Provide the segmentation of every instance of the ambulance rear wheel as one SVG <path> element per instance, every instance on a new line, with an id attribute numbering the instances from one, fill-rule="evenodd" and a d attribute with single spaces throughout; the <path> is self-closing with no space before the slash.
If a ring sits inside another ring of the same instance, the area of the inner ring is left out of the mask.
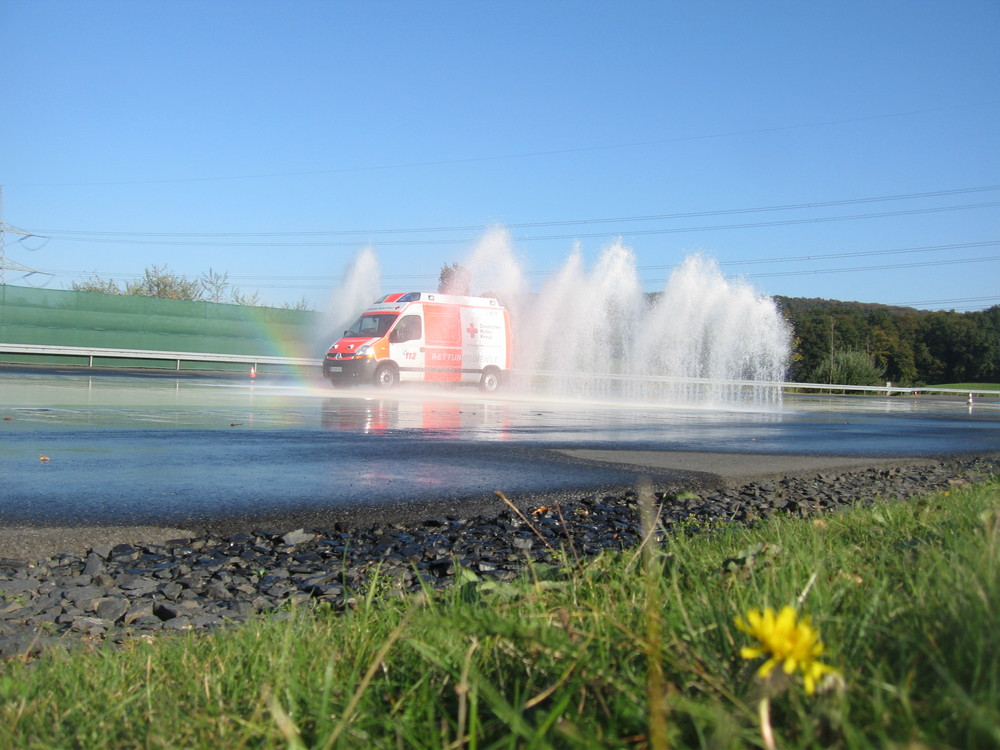
<path id="1" fill-rule="evenodd" d="M 484 370 L 479 385 L 480 389 L 485 392 L 494 392 L 500 387 L 500 371 L 492 367 Z"/>
<path id="2" fill-rule="evenodd" d="M 395 366 L 390 364 L 384 364 L 377 367 L 374 377 L 374 383 L 377 387 L 386 389 L 394 387 L 399 382 L 399 374 Z"/>

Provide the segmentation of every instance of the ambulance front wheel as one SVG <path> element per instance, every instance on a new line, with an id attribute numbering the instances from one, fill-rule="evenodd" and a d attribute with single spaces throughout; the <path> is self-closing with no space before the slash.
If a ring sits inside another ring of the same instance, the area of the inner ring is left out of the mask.
<path id="1" fill-rule="evenodd" d="M 399 381 L 399 373 L 395 366 L 391 364 L 383 364 L 376 369 L 374 377 L 374 383 L 377 387 L 386 389 L 394 387 Z"/>
<path id="2" fill-rule="evenodd" d="M 479 385 L 480 389 L 485 392 L 494 392 L 499 388 L 501 381 L 501 376 L 500 372 L 497 368 L 489 367 L 484 370 Z"/>

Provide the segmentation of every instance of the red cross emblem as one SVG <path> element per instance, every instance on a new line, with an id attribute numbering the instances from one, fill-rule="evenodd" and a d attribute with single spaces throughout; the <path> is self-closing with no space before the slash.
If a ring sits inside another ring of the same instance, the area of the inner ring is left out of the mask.
<path id="1" fill-rule="evenodd" d="M 469 336 L 474 338 L 478 332 L 478 329 L 474 326 L 475 325 L 470 323 L 470 325 L 466 330 L 471 335 Z"/>

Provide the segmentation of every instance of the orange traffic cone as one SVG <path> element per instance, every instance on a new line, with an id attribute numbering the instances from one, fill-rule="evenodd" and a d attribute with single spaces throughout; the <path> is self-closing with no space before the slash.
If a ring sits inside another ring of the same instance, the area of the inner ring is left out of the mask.
<path id="1" fill-rule="evenodd" d="M 255 378 L 256 376 L 256 368 L 255 364 L 251 366 L 251 369 L 249 375 L 250 378 Z"/>

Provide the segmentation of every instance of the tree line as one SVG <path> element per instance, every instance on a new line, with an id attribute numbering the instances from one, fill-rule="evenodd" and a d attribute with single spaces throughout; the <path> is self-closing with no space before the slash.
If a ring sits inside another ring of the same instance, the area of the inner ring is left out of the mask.
<path id="1" fill-rule="evenodd" d="M 170 272 L 166 266 L 151 265 L 146 268 L 142 278 L 124 281 L 120 286 L 117 281 L 100 277 L 95 275 L 81 282 L 71 282 L 72 291 L 94 292 L 190 301 L 202 301 L 260 307 L 265 305 L 257 291 L 246 293 L 228 282 L 228 273 L 218 273 L 210 269 L 195 280 Z M 286 309 L 305 310 L 310 309 L 304 298 L 300 302 L 293 305 L 286 303 L 281 306 Z"/>
<path id="2" fill-rule="evenodd" d="M 1000 383 L 1000 305 L 973 312 L 929 311 L 875 304 L 780 296 L 774 298 L 793 329 L 792 359 L 788 379 L 795 382 L 877 385 L 887 382 L 903 386 L 952 383 Z"/>

